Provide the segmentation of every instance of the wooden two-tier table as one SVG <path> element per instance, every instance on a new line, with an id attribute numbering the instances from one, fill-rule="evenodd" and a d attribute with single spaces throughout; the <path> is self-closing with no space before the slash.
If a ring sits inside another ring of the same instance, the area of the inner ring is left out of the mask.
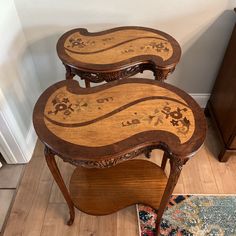
<path id="1" fill-rule="evenodd" d="M 176 184 L 182 168 L 189 158 L 193 156 L 203 143 L 206 135 L 206 123 L 202 110 L 189 95 L 173 86 L 153 80 L 129 78 L 124 80 L 118 80 L 97 87 L 87 88 L 81 88 L 77 80 L 65 80 L 57 83 L 48 88 L 40 97 L 35 106 L 33 117 L 34 126 L 39 138 L 45 145 L 45 155 L 47 163 L 68 205 L 70 212 L 69 226 L 74 220 L 74 206 L 86 213 L 96 215 L 108 214 L 135 203 L 143 203 L 158 209 L 157 228 L 165 208 Z M 68 192 L 55 161 L 55 155 L 76 166 L 71 178 Z M 140 154 L 159 148 L 165 152 L 161 168 L 148 160 L 134 159 Z M 169 158 L 171 167 L 169 178 L 165 175 L 164 170 L 167 158 Z"/>
<path id="2" fill-rule="evenodd" d="M 179 60 L 181 55 L 181 49 L 177 41 L 169 35 L 161 31 L 144 27 L 129 26 L 125 27 L 120 27 L 100 32 L 92 33 L 88 32 L 87 29 L 81 28 L 71 30 L 62 35 L 58 41 L 57 46 L 57 53 L 66 68 L 66 78 L 71 79 L 76 75 L 85 80 L 86 87 L 90 87 L 90 82 L 98 83 L 104 81 L 108 82 L 122 78 L 127 78 L 145 70 L 149 70 L 153 71 L 156 80 L 165 80 L 168 74 L 174 71 L 175 67 Z"/>

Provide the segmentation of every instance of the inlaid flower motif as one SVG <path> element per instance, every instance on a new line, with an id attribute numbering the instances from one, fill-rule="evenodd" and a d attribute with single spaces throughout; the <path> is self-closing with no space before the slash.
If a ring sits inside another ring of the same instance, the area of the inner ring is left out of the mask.
<path id="1" fill-rule="evenodd" d="M 74 39 L 75 38 L 70 38 L 69 41 L 71 44 L 72 48 L 77 47 L 82 48 L 86 46 L 85 42 L 80 38 Z"/>

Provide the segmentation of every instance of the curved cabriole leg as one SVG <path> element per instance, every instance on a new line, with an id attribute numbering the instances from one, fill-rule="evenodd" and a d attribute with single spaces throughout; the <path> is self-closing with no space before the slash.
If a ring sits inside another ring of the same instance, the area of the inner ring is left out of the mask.
<path id="1" fill-rule="evenodd" d="M 53 176 L 65 199 L 67 203 L 69 210 L 70 214 L 70 218 L 67 223 L 68 225 L 72 225 L 74 221 L 75 216 L 74 205 L 71 199 L 68 191 L 65 184 L 63 179 L 61 175 L 55 160 L 55 154 L 47 147 L 45 147 L 44 151 L 47 164 Z"/>
<path id="2" fill-rule="evenodd" d="M 162 159 L 161 167 L 164 171 L 165 169 L 168 158 L 168 153 L 166 152 L 164 152 Z"/>
<path id="3" fill-rule="evenodd" d="M 144 154 L 146 158 L 150 159 L 151 158 L 151 154 L 152 150 L 147 150 Z"/>
<path id="4" fill-rule="evenodd" d="M 90 82 L 89 81 L 85 79 L 85 84 L 86 88 L 89 88 L 90 86 Z"/>
<path id="5" fill-rule="evenodd" d="M 154 73 L 155 79 L 155 80 L 160 81 L 164 81 L 166 79 L 169 72 L 170 71 L 157 69 Z"/>
<path id="6" fill-rule="evenodd" d="M 66 72 L 65 76 L 67 80 L 74 79 L 72 78 L 76 75 L 72 73 L 70 66 L 66 65 L 64 65 L 66 70 Z"/>
<path id="7" fill-rule="evenodd" d="M 167 79 L 167 76 L 174 71 L 175 68 L 170 68 L 172 69 L 158 69 L 154 70 L 154 72 L 155 80 L 159 81 L 163 81 L 162 82 Z"/>
<path id="8" fill-rule="evenodd" d="M 168 157 L 170 158 L 170 163 L 171 167 L 170 174 L 164 193 L 161 200 L 160 206 L 158 210 L 157 216 L 156 229 L 157 235 L 161 235 L 159 233 L 159 228 L 164 211 L 166 207 L 173 192 L 174 188 L 176 185 L 181 172 L 183 166 L 187 161 L 189 159 L 178 157 L 174 157 L 169 154 L 168 153 Z"/>

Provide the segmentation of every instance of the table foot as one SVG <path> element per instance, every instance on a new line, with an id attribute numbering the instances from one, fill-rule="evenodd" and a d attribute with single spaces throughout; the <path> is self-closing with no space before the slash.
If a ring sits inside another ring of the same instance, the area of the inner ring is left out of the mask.
<path id="1" fill-rule="evenodd" d="M 74 221 L 74 217 L 72 218 L 71 219 L 71 215 L 70 218 L 67 222 L 67 225 L 70 226 L 72 225 Z"/>
<path id="2" fill-rule="evenodd" d="M 55 155 L 46 145 L 44 151 L 47 164 L 55 180 L 63 195 L 65 200 L 66 200 L 69 210 L 70 216 L 69 220 L 67 221 L 67 225 L 72 225 L 74 221 L 75 216 L 74 205 L 71 199 L 68 191 L 65 184 L 63 179 L 61 175 L 55 160 Z"/>

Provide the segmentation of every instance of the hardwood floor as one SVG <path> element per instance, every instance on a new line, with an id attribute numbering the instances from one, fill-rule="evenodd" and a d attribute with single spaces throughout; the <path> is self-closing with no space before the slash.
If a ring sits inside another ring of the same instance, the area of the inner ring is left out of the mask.
<path id="1" fill-rule="evenodd" d="M 14 189 L 0 189 L 0 232 L 1 232 L 4 225 L 5 219 L 7 218 L 7 214 L 11 204 L 12 200 L 14 196 Z"/>
<path id="2" fill-rule="evenodd" d="M 74 224 L 69 227 L 65 223 L 68 218 L 68 210 L 64 200 L 51 175 L 46 165 L 43 155 L 43 146 L 39 141 L 32 159 L 26 168 L 5 229 L 4 236 L 13 236 L 17 235 L 26 236 L 65 236 L 121 236 L 125 235 L 130 236 L 134 236 L 138 235 L 138 229 L 136 211 L 134 206 L 129 207 L 111 215 L 98 217 L 87 215 L 76 210 L 76 215 Z M 189 161 L 183 169 L 179 180 L 175 190 L 175 194 L 236 194 L 236 156 L 231 158 L 227 163 L 220 163 L 216 158 L 218 151 L 218 141 L 210 122 L 209 128 L 205 144 L 196 156 Z M 74 167 L 59 160 L 58 163 L 63 176 L 67 185 Z M 160 163 L 162 152 L 157 150 L 153 151 L 151 160 L 157 163 Z"/>
<path id="3" fill-rule="evenodd" d="M 0 169 L 0 236 L 6 222 L 7 217 L 8 219 L 9 209 L 11 209 L 11 205 L 14 201 L 14 197 L 18 187 L 19 181 L 21 178 L 22 172 L 23 174 L 24 165 L 16 164 L 18 165 L 13 165 L 7 164 L 3 158 L 0 152 L 0 161 L 2 165 Z"/>

